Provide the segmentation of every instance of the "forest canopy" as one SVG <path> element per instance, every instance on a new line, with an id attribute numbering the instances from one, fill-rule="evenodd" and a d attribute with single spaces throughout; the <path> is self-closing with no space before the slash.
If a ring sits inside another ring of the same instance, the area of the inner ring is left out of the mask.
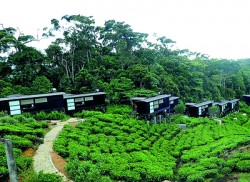
<path id="1" fill-rule="evenodd" d="M 45 93 L 49 92 L 52 87 L 60 91 L 71 93 L 85 93 L 94 91 L 98 89 L 109 93 L 111 103 L 117 103 L 123 98 L 129 98 L 135 96 L 150 96 L 159 93 L 166 93 L 181 97 L 183 101 L 192 102 L 196 102 L 206 100 L 219 100 L 235 98 L 241 98 L 242 95 L 250 92 L 250 64 L 248 59 L 242 60 L 234 60 L 212 59 L 205 55 L 187 50 L 177 50 L 172 48 L 175 42 L 169 38 L 165 37 L 157 37 L 155 42 L 150 41 L 147 34 L 133 31 L 132 27 L 124 22 L 120 22 L 113 20 L 107 20 L 103 26 L 96 26 L 94 18 L 80 15 L 65 15 L 60 20 L 54 19 L 51 20 L 51 25 L 43 29 L 43 34 L 44 38 L 54 37 L 54 41 L 42 52 L 33 47 L 29 46 L 29 42 L 38 41 L 33 36 L 20 33 L 19 30 L 12 27 L 0 27 L 0 97 L 4 97 L 12 94 L 30 94 Z M 195 59 L 190 59 L 191 55 Z"/>

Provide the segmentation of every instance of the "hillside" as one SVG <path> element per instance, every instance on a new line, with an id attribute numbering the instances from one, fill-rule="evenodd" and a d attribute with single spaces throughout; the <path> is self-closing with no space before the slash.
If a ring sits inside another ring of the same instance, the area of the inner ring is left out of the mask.
<path id="1" fill-rule="evenodd" d="M 144 121 L 140 121 L 130 118 L 125 115 L 95 112 L 84 112 L 76 116 L 84 116 L 86 121 L 74 127 L 66 126 L 60 134 L 57 140 L 54 144 L 54 149 L 68 161 L 66 169 L 74 181 L 160 181 L 168 180 L 173 181 L 212 181 L 216 179 L 225 181 L 239 178 L 244 181 L 241 176 L 247 175 L 250 169 L 250 153 L 249 116 L 241 113 L 234 113 L 227 117 L 222 119 L 222 126 L 215 119 L 201 118 L 188 118 L 184 116 L 176 116 L 171 118 L 171 122 L 147 125 Z M 176 123 L 183 123 L 187 124 L 187 130 L 182 130 Z"/>

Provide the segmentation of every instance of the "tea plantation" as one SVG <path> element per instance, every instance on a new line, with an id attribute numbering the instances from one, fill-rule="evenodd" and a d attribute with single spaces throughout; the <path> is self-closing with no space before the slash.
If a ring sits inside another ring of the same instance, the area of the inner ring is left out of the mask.
<path id="1" fill-rule="evenodd" d="M 213 119 L 203 118 L 188 118 L 184 116 L 174 116 L 170 122 L 146 125 L 145 121 L 142 121 L 131 118 L 126 115 L 108 113 L 106 114 L 91 111 L 77 114 L 77 116 L 85 118 L 85 121 L 74 127 L 67 125 L 60 134 L 54 145 L 54 149 L 68 161 L 66 168 L 71 178 L 75 181 L 104 181 L 162 181 L 166 180 L 175 181 L 209 181 L 242 173 L 247 174 L 250 170 L 250 132 L 249 125 L 250 123 L 248 115 L 242 115 L 242 113 L 235 113 L 227 117 L 222 119 L 222 125 Z M 187 123 L 187 130 L 182 130 L 176 123 Z"/>

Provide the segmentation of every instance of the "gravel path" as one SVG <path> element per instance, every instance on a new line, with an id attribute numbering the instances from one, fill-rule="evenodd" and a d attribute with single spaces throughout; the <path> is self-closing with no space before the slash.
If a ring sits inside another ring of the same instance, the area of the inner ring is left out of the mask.
<path id="1" fill-rule="evenodd" d="M 69 123 L 72 122 L 78 122 L 80 121 L 75 118 L 71 118 L 68 120 L 63 122 L 57 121 L 52 121 L 55 122 L 55 125 L 53 125 L 51 130 L 45 135 L 44 139 L 44 143 L 39 146 L 34 157 L 34 163 L 33 168 L 34 166 L 34 170 L 37 174 L 40 171 L 42 171 L 46 173 L 57 173 L 57 174 L 62 176 L 64 180 L 65 181 L 69 181 L 64 174 L 60 173 L 53 164 L 51 157 L 52 147 L 53 149 L 53 143 L 57 137 L 59 133 L 63 128 L 64 125 Z"/>

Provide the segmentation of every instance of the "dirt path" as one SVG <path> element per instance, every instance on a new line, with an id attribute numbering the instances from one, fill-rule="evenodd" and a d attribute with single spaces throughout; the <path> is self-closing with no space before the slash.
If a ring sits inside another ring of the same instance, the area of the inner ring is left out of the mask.
<path id="1" fill-rule="evenodd" d="M 44 139 L 44 143 L 39 146 L 34 157 L 34 163 L 33 168 L 34 166 L 34 170 L 37 174 L 40 171 L 42 171 L 46 173 L 55 173 L 62 176 L 64 180 L 65 181 L 69 181 L 63 173 L 59 172 L 57 168 L 54 165 L 52 161 L 51 155 L 53 151 L 53 143 L 56 139 L 59 133 L 63 128 L 64 125 L 67 124 L 75 122 L 81 122 L 77 119 L 75 118 L 71 118 L 68 120 L 63 122 L 57 121 L 52 121 L 55 122 L 55 125 L 53 125 L 51 130 L 45 135 Z"/>

